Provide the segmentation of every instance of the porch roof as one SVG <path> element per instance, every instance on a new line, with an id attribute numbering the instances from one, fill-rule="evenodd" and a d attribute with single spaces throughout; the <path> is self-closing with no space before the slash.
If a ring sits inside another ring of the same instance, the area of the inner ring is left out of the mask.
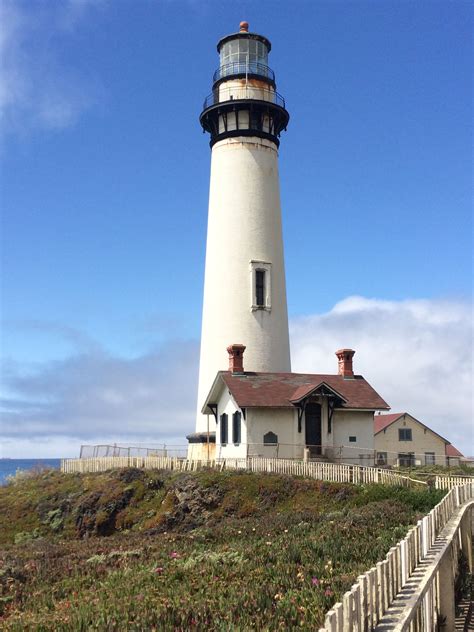
<path id="1" fill-rule="evenodd" d="M 306 384 L 299 386 L 293 394 L 290 401 L 294 404 L 298 404 L 311 395 L 331 395 L 337 398 L 342 403 L 346 403 L 346 399 L 339 393 L 335 389 L 330 387 L 326 382 L 321 382 L 318 384 Z"/>

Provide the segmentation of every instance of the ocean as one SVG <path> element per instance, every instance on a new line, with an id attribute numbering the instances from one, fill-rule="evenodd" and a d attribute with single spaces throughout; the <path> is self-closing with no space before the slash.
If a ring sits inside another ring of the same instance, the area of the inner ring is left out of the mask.
<path id="1" fill-rule="evenodd" d="M 57 458 L 53 459 L 36 458 L 28 459 L 8 459 L 0 458 L 0 485 L 6 484 L 8 476 L 16 473 L 17 470 L 29 470 L 36 467 L 50 467 L 59 469 L 61 459 Z"/>

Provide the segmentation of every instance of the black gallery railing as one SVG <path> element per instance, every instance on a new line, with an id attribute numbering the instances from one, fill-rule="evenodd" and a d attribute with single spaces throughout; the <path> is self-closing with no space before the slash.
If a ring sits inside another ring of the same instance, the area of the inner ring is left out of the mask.
<path id="1" fill-rule="evenodd" d="M 240 87 L 217 88 L 209 95 L 205 98 L 203 105 L 203 110 L 220 103 L 231 101 L 251 100 L 262 101 L 274 104 L 285 109 L 285 100 L 280 94 L 275 91 L 268 89 L 259 88 L 251 86 L 244 86 Z"/>
<path id="2" fill-rule="evenodd" d="M 230 62 L 219 67 L 215 72 L 213 76 L 213 81 L 215 82 L 223 78 L 235 75 L 254 75 L 261 76 L 274 82 L 275 78 L 274 71 L 266 65 L 257 62 L 247 61 L 241 62 Z"/>

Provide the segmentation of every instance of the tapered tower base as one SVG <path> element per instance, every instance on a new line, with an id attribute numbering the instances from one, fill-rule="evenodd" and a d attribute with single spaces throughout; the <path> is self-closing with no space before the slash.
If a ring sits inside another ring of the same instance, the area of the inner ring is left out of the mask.
<path id="1" fill-rule="evenodd" d="M 242 342 L 246 347 L 245 371 L 286 372 L 291 371 L 282 233 L 277 154 L 275 143 L 255 137 L 237 137 L 220 141 L 213 147 L 212 154 L 204 296 L 196 431 L 206 431 L 207 421 L 200 411 L 218 370 L 227 370 L 228 361 L 226 349 L 229 344 Z M 264 271 L 263 299 L 257 296 L 257 274 Z"/>

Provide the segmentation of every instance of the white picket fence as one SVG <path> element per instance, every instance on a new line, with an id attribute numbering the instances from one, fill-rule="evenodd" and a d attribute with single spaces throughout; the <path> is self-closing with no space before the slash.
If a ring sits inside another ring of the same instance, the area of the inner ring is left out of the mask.
<path id="1" fill-rule="evenodd" d="M 341 482 L 359 484 L 379 483 L 391 485 L 411 486 L 416 485 L 426 485 L 426 483 L 383 468 L 286 459 L 258 457 L 251 457 L 239 459 L 224 459 L 205 461 L 182 459 L 175 457 L 153 456 L 120 456 L 74 459 L 65 459 L 61 461 L 61 471 L 65 473 L 73 473 L 102 472 L 113 469 L 126 468 L 159 469 L 177 471 L 197 471 L 204 468 L 211 468 L 220 470 L 231 469 L 245 470 L 255 472 L 284 474 L 294 476 L 298 476 L 333 482 Z"/>
<path id="2" fill-rule="evenodd" d="M 108 457 L 96 457 L 72 459 L 61 459 L 61 471 L 64 473 L 97 473 L 117 469 L 131 468 L 169 470 L 174 471 L 196 471 L 208 466 L 215 467 L 215 461 L 205 462 L 189 460 L 176 457 L 160 456 L 112 456 Z"/>
<path id="3" fill-rule="evenodd" d="M 406 537 L 390 550 L 385 559 L 361 576 L 348 592 L 344 595 L 343 600 L 332 607 L 326 615 L 324 626 L 319 632 L 362 632 L 377 630 L 377 626 L 421 563 L 426 561 L 438 537 L 450 520 L 463 513 L 460 508 L 469 501 L 474 501 L 474 482 L 460 486 L 456 486 L 414 527 L 409 531 Z M 400 614 L 386 626 L 381 625 L 380 629 L 416 632 L 429 632 L 436 630 L 440 617 L 441 591 L 453 592 L 454 578 L 457 567 L 457 556 L 452 554 L 448 569 L 451 573 L 451 580 L 440 587 L 439 574 L 439 561 L 433 568 L 426 581 L 412 597 L 412 605 L 408 608 L 403 622 Z M 456 548 L 463 541 L 466 555 L 470 556 L 472 572 L 472 538 L 464 533 L 462 538 L 457 536 L 457 531 L 451 531 L 448 543 Z M 471 520 L 464 520 L 464 527 L 469 533 L 471 529 Z M 466 508 L 470 511 L 472 504 Z"/>
<path id="4" fill-rule="evenodd" d="M 435 478 L 435 485 L 436 489 L 450 489 L 456 486 L 468 484 L 474 482 L 474 476 L 454 476 L 456 475 L 441 476 L 437 475 Z"/>

